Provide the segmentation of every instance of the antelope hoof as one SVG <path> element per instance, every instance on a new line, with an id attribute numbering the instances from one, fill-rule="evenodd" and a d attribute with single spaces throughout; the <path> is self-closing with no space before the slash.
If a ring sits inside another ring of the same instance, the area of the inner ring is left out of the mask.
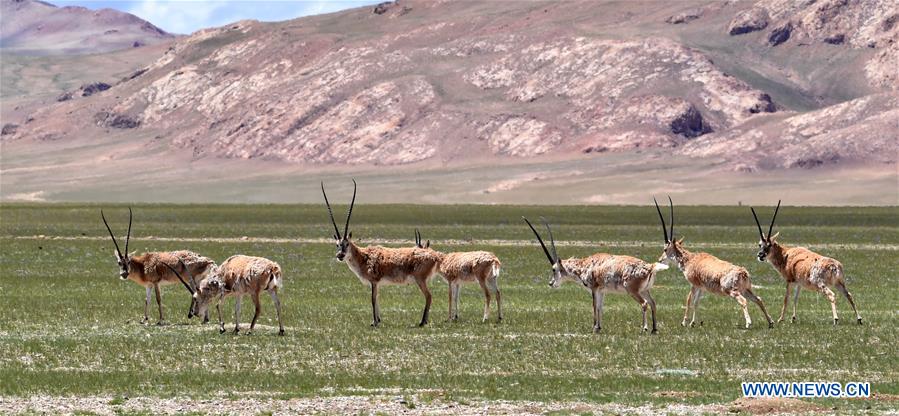
<path id="1" fill-rule="evenodd" d="M 144 325 L 148 324 L 149 320 L 149 319 L 145 317 L 145 318 L 140 321 L 140 324 Z"/>
<path id="2" fill-rule="evenodd" d="M 379 321 L 374 321 L 369 325 L 372 327 L 378 327 L 379 325 Z"/>
<path id="3" fill-rule="evenodd" d="M 235 328 L 233 331 L 233 333 L 234 335 L 238 335 L 239 333 L 239 328 Z"/>
<path id="4" fill-rule="evenodd" d="M 791 319 L 791 324 L 795 324 L 797 322 L 797 318 L 796 316 L 792 316 Z"/>
<path id="5" fill-rule="evenodd" d="M 644 327 L 646 326 L 642 327 L 642 332 L 644 333 L 648 331 L 648 327 Z"/>
<path id="6" fill-rule="evenodd" d="M 784 317 L 782 315 L 777 321 L 777 323 L 780 323 L 784 321 Z"/>
<path id="7" fill-rule="evenodd" d="M 278 334 L 279 336 L 283 336 L 285 335 L 285 331 L 282 329 L 280 329 Z"/>
<path id="8" fill-rule="evenodd" d="M 686 327 L 687 326 L 686 321 L 687 320 L 683 320 L 681 323 L 682 328 L 683 327 Z"/>
<path id="9" fill-rule="evenodd" d="M 423 327 L 427 325 L 428 323 L 427 321 L 423 321 L 418 324 L 418 327 Z"/>
<path id="10" fill-rule="evenodd" d="M 594 326 L 593 329 L 593 333 L 596 334 L 600 333 L 601 331 L 601 327 L 599 326 Z"/>
<path id="11" fill-rule="evenodd" d="M 689 325 L 692 328 L 696 326 L 695 323 L 695 321 L 691 321 Z"/>
<path id="12" fill-rule="evenodd" d="M 159 320 L 156 324 L 156 326 L 161 326 L 165 325 L 165 322 L 163 320 Z"/>
<path id="13" fill-rule="evenodd" d="M 774 328 L 775 324 L 772 320 L 771 322 L 768 322 L 768 327 L 769 329 Z"/>
<path id="14" fill-rule="evenodd" d="M 650 333 L 652 335 L 654 335 L 658 334 L 658 330 L 655 328 L 654 327 Z"/>
<path id="15" fill-rule="evenodd" d="M 225 333 L 225 329 L 224 327 L 220 327 L 219 332 L 221 333 L 219 334 L 223 334 Z"/>
<path id="16" fill-rule="evenodd" d="M 857 318 L 857 324 L 859 325 L 863 325 L 863 323 L 862 318 Z"/>
<path id="17" fill-rule="evenodd" d="M 839 319 L 838 318 L 834 318 L 833 323 L 834 326 L 838 325 L 838 324 Z"/>
<path id="18" fill-rule="evenodd" d="M 750 322 L 745 324 L 745 329 L 750 329 L 752 325 L 752 323 Z"/>
<path id="19" fill-rule="evenodd" d="M 203 319 L 202 324 L 204 324 L 204 325 L 208 323 L 209 321 L 208 317 L 207 317 Z"/>

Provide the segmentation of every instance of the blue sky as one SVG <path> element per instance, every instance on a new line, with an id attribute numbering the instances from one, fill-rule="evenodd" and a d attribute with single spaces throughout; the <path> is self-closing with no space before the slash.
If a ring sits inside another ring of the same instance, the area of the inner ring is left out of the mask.
<path id="1" fill-rule="evenodd" d="M 380 0 L 262 0 L 257 1 L 243 0 L 238 1 L 226 0 L 71 0 L 59 1 L 49 0 L 59 6 L 83 6 L 91 9 L 112 8 L 134 14 L 169 32 L 183 34 L 188 34 L 198 29 L 224 25 L 241 19 L 254 19 L 264 21 L 276 21 L 287 20 L 302 16 L 326 13 L 379 3 Z"/>

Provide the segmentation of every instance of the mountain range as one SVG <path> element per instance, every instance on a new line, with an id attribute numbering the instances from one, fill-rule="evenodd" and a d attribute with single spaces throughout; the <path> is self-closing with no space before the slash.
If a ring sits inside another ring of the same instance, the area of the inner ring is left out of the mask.
<path id="1" fill-rule="evenodd" d="M 160 185 L 191 177 L 218 190 L 197 198 L 215 200 L 231 182 L 245 193 L 263 186 L 261 200 L 313 200 L 314 194 L 271 192 L 285 178 L 313 181 L 327 173 L 371 177 L 376 189 L 405 189 L 375 200 L 430 202 L 634 202 L 652 192 L 692 192 L 725 180 L 731 187 L 708 194 L 709 202 L 743 200 L 738 196 L 768 180 L 779 182 L 757 196 L 794 189 L 801 202 L 817 203 L 809 186 L 852 176 L 834 186 L 851 188 L 842 194 L 818 196 L 825 203 L 899 203 L 896 187 L 899 127 L 899 4 L 886 0 L 680 2 L 495 2 L 401 1 L 281 22 L 242 21 L 176 38 L 128 14 L 50 6 L 33 0 L 3 1 L 3 50 L 24 50 L 51 43 L 78 62 L 101 59 L 116 63 L 101 72 L 88 65 L 67 84 L 30 87 L 48 72 L 3 81 L 3 187 L 3 198 L 80 199 L 76 192 L 53 182 L 77 172 L 92 199 L 103 184 L 141 180 Z M 599 191 L 547 201 L 538 198 L 547 187 L 590 185 L 615 174 L 633 181 L 634 190 L 615 183 L 617 199 L 598 196 Z M 458 180 L 469 182 L 439 197 L 424 195 L 420 189 Z M 53 40 L 69 31 L 82 33 L 81 50 Z M 18 74 L 34 71 L 36 63 L 15 56 Z M 428 185 L 400 186 L 413 171 Z M 110 31 L 121 47 L 101 40 Z M 137 193 L 128 191 L 111 199 L 133 199 Z M 876 188 L 892 184 L 892 190 L 877 195 Z M 127 172 L 127 179 L 116 179 L 116 170 Z M 162 200 L 193 200 L 182 195 Z M 63 13 L 79 23 L 67 25 Z"/>

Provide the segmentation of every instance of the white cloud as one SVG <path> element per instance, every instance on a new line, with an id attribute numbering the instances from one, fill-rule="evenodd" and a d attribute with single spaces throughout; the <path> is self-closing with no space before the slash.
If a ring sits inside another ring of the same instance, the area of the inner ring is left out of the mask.
<path id="1" fill-rule="evenodd" d="M 377 0 L 330 0 L 308 1 L 235 1 L 213 0 L 137 0 L 131 2 L 128 12 L 138 16 L 169 32 L 181 34 L 188 34 L 203 28 L 222 26 L 235 21 L 246 19 L 253 19 L 265 21 L 274 21 L 285 20 L 308 15 L 333 12 L 349 8 L 377 3 Z"/>
<path id="2" fill-rule="evenodd" d="M 143 0 L 133 4 L 128 12 L 138 16 L 172 33 L 188 34 L 200 28 L 214 26 L 212 19 L 218 11 L 228 7 L 228 1 L 169 1 Z"/>

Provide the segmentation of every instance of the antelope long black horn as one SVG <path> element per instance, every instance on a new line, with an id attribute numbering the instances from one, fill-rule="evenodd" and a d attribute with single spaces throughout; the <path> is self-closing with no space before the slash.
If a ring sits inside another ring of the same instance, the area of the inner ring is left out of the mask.
<path id="1" fill-rule="evenodd" d="M 770 239 L 772 234 L 773 227 L 775 223 L 776 218 L 781 202 L 781 200 L 779 200 L 773 216 L 770 224 L 768 233 L 767 238 Z"/>
<path id="2" fill-rule="evenodd" d="M 557 261 L 559 258 L 556 247 L 554 242 L 554 238 L 550 227 L 548 223 L 544 217 L 540 217 L 541 220 L 547 229 L 551 240 L 551 244 L 553 256 Z"/>
<path id="3" fill-rule="evenodd" d="M 126 237 L 125 252 L 126 255 L 129 255 L 129 247 L 130 237 L 132 225 L 133 213 L 131 207 L 129 207 L 129 222 L 128 229 Z"/>
<path id="4" fill-rule="evenodd" d="M 348 237 L 348 228 L 349 226 L 356 195 L 357 187 L 356 181 L 353 178 L 354 190 L 353 196 L 349 206 L 347 216 L 344 233 L 344 237 Z"/>
<path id="5" fill-rule="evenodd" d="M 658 214 L 661 222 L 663 233 L 664 242 L 667 244 L 670 242 L 666 225 L 662 214 L 659 206 L 655 197 L 653 197 L 653 200 L 657 209 Z"/>
<path id="6" fill-rule="evenodd" d="M 537 238 L 546 256 L 550 263 L 554 265 L 555 263 L 554 259 L 545 245 L 542 239 L 539 234 L 530 222 L 524 217 L 522 217 L 531 229 Z"/>
<path id="7" fill-rule="evenodd" d="M 332 209 L 330 205 L 324 188 L 323 181 L 321 183 L 321 187 L 326 204 L 330 219 L 335 230 L 335 235 L 337 239 L 340 239 L 340 232 L 333 215 Z"/>
<path id="8" fill-rule="evenodd" d="M 194 291 L 175 268 L 166 263 L 162 263 L 167 267 L 174 273 L 189 292 L 193 295 Z M 190 275 L 189 270 L 185 264 L 179 258 L 179 262 L 185 271 Z"/>
<path id="9" fill-rule="evenodd" d="M 112 232 L 110 227 L 109 226 L 102 209 L 101 210 L 101 217 L 111 237 L 116 249 L 116 251 L 121 259 L 124 260 L 124 256 L 123 256 L 113 232 Z"/>
<path id="10" fill-rule="evenodd" d="M 754 218 L 757 225 L 758 231 L 762 240 L 766 240 L 765 236 L 760 225 L 756 212 L 755 213 L 754 208 L 750 207 L 752 213 Z"/>
<path id="11" fill-rule="evenodd" d="M 669 201 L 670 215 L 670 227 L 669 232 L 668 234 L 670 239 L 673 241 L 675 237 L 674 236 L 674 218 L 673 203 L 671 199 L 670 194 L 668 197 Z"/>

